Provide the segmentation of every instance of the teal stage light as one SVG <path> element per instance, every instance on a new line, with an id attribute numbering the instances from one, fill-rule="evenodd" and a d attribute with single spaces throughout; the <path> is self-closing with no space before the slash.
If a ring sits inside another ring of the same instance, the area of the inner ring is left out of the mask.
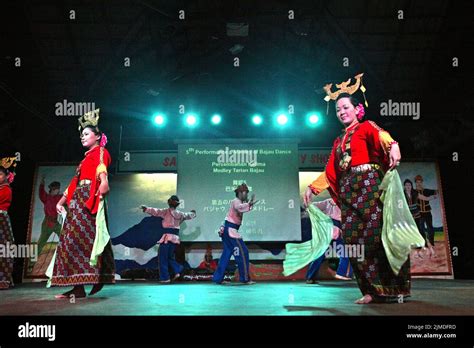
<path id="1" fill-rule="evenodd" d="M 253 115 L 252 119 L 252 123 L 257 126 L 261 125 L 263 123 L 263 119 L 260 115 L 256 114 L 254 115 Z"/>
<path id="2" fill-rule="evenodd" d="M 320 125 L 321 121 L 322 120 L 319 112 L 311 112 L 307 114 L 306 119 L 306 124 L 311 127 L 315 127 Z"/>
<path id="3" fill-rule="evenodd" d="M 287 115 L 282 113 L 283 114 L 279 114 L 276 119 L 278 125 L 283 126 L 287 124 L 288 122 L 288 117 Z"/>
<path id="4" fill-rule="evenodd" d="M 211 119 L 212 124 L 217 125 L 221 123 L 222 119 L 220 115 L 218 114 L 214 114 Z"/>
<path id="5" fill-rule="evenodd" d="M 195 127 L 197 124 L 198 120 L 196 115 L 194 114 L 188 114 L 185 119 L 185 122 L 188 127 Z"/>
<path id="6" fill-rule="evenodd" d="M 166 121 L 166 119 L 164 115 L 160 114 L 155 114 L 153 117 L 153 121 L 155 125 L 160 126 L 160 127 L 165 125 Z"/>

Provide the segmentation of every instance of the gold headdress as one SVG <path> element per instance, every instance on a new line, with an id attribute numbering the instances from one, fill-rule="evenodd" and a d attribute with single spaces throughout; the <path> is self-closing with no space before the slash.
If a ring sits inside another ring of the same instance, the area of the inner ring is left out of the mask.
<path id="1" fill-rule="evenodd" d="M 353 85 L 349 85 L 352 79 L 350 78 L 346 81 L 341 82 L 340 84 L 336 84 L 337 89 L 334 93 L 331 90 L 333 84 L 326 84 L 323 88 L 327 94 L 324 99 L 327 103 L 327 114 L 329 107 L 329 100 L 336 100 L 339 95 L 343 93 L 347 93 L 351 95 L 355 93 L 359 88 L 362 92 L 364 97 L 365 106 L 368 107 L 368 103 L 366 99 L 365 94 L 366 89 L 363 85 L 362 80 L 363 72 L 354 77 L 356 81 Z"/>
<path id="2" fill-rule="evenodd" d="M 16 157 L 6 157 L 0 159 L 0 166 L 6 169 L 7 169 L 7 182 L 11 184 L 14 180 L 15 174 L 16 176 L 15 169 L 16 165 L 17 165 L 16 161 Z"/>
<path id="3" fill-rule="evenodd" d="M 92 126 L 94 127 L 98 125 L 99 119 L 99 114 L 100 108 L 99 108 L 92 111 L 90 111 L 86 113 L 78 119 L 79 126 L 78 129 L 80 131 L 86 127 L 88 126 Z"/>
<path id="4" fill-rule="evenodd" d="M 13 171 L 17 164 L 16 161 L 16 157 L 7 157 L 0 159 L 0 166 L 5 168 L 9 170 L 9 171 Z"/>

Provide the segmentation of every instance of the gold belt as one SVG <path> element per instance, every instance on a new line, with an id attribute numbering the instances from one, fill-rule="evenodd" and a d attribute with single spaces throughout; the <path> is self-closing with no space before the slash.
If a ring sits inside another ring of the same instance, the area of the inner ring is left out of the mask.
<path id="1" fill-rule="evenodd" d="M 86 179 L 81 180 L 79 182 L 79 186 L 87 185 L 92 183 L 92 180 Z"/>
<path id="2" fill-rule="evenodd" d="M 380 169 L 380 165 L 378 164 L 363 164 L 352 167 L 351 168 L 351 172 L 354 173 L 361 173 L 366 172 L 372 169 L 373 169 L 377 170 Z"/>

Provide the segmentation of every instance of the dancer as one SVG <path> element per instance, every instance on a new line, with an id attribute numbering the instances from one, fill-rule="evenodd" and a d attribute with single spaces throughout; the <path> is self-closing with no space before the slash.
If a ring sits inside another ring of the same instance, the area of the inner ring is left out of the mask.
<path id="1" fill-rule="evenodd" d="M 56 207 L 59 214 L 65 214 L 64 203 L 68 205 L 68 210 L 58 244 L 54 255 L 46 274 L 50 279 L 47 286 L 73 286 L 73 289 L 55 297 L 60 298 L 82 298 L 86 296 L 84 285 L 93 285 L 89 295 L 93 295 L 102 289 L 104 284 L 111 284 L 115 282 L 115 267 L 113 253 L 107 226 L 107 213 L 105 197 L 109 191 L 107 173 L 111 160 L 110 154 L 105 147 L 107 140 L 106 136 L 98 129 L 99 109 L 84 114 L 79 120 L 79 130 L 81 134 L 81 144 L 88 149 L 84 158 L 76 169 L 76 173 Z"/>
<path id="2" fill-rule="evenodd" d="M 332 219 L 334 225 L 333 230 L 332 239 L 334 241 L 330 247 L 333 247 L 337 252 L 338 248 L 345 246 L 341 234 L 341 211 L 332 198 L 313 203 L 318 208 Z M 352 270 L 349 259 L 345 254 L 339 257 L 339 264 L 336 273 L 335 278 L 341 280 L 352 280 Z M 315 279 L 318 273 L 320 267 L 326 258 L 326 252 L 309 265 L 306 276 L 307 282 L 309 284 L 317 283 Z"/>
<path id="3" fill-rule="evenodd" d="M 239 279 L 242 284 L 251 285 L 256 283 L 250 279 L 249 270 L 249 255 L 248 250 L 238 231 L 242 223 L 243 213 L 249 212 L 257 202 L 253 193 L 250 201 L 247 200 L 249 190 L 246 184 L 242 183 L 234 191 L 237 197 L 231 201 L 229 210 L 225 219 L 224 225 L 220 229 L 219 234 L 222 239 L 224 246 L 222 254 L 219 260 L 217 269 L 214 273 L 213 280 L 216 284 L 228 283 L 224 279 L 225 271 L 232 255 L 237 263 L 239 272 Z"/>
<path id="4" fill-rule="evenodd" d="M 44 212 L 45 216 L 42 223 L 40 236 L 37 243 L 38 245 L 38 255 L 40 255 L 42 250 L 49 238 L 53 233 L 59 237 L 61 229 L 61 225 L 58 221 L 58 213 L 56 209 L 56 205 L 60 200 L 63 195 L 59 193 L 60 189 L 60 183 L 56 181 L 52 182 L 48 185 L 49 192 L 46 192 L 45 188 L 45 177 L 43 176 L 40 184 L 39 191 L 39 197 L 44 206 Z"/>
<path id="5" fill-rule="evenodd" d="M 12 228 L 8 212 L 12 199 L 12 191 L 10 185 L 14 179 L 14 169 L 16 165 L 15 157 L 7 157 L 0 160 L 0 244 L 6 246 L 14 243 Z M 4 256 L 4 257 L 0 256 L 0 290 L 5 290 L 14 286 L 12 275 L 14 262 L 13 258 Z"/>
<path id="6" fill-rule="evenodd" d="M 159 253 L 159 275 L 160 283 L 167 284 L 171 282 L 169 271 L 169 267 L 171 267 L 174 273 L 173 281 L 180 277 L 184 267 L 175 260 L 175 252 L 176 244 L 180 244 L 179 233 L 181 223 L 196 217 L 196 211 L 192 209 L 190 213 L 186 213 L 176 210 L 180 203 L 179 199 L 176 195 L 172 195 L 168 200 L 169 208 L 163 209 L 152 208 L 142 205 L 140 207 L 144 212 L 154 216 L 163 218 L 162 226 L 164 230 L 164 234 L 158 242 L 159 246 L 158 255 Z"/>
<path id="7" fill-rule="evenodd" d="M 420 174 L 415 177 L 416 190 L 418 194 L 418 198 L 417 202 L 420 213 L 420 223 L 422 236 L 423 235 L 427 236 L 427 241 L 429 252 L 429 257 L 436 257 L 434 235 L 434 230 L 432 220 L 431 207 L 429 201 L 436 199 L 438 194 L 438 190 L 427 189 L 423 187 L 423 178 Z"/>
<path id="8" fill-rule="evenodd" d="M 351 257 L 351 264 L 363 297 L 354 302 L 358 304 L 366 304 L 374 301 L 379 302 L 410 295 L 410 269 L 409 256 L 397 274 L 393 272 L 382 243 L 381 233 L 382 229 L 383 205 L 380 199 L 379 187 L 386 171 L 399 165 L 401 157 L 400 150 L 397 142 L 393 140 L 390 134 L 371 121 L 360 122 L 365 112 L 364 107 L 351 95 L 360 87 L 365 92 L 361 82 L 362 74 L 359 74 L 355 85 L 348 86 L 350 80 L 339 84 L 340 90 L 332 93 L 330 84 L 325 86 L 327 95 L 325 101 L 336 100 L 336 112 L 338 119 L 345 128 L 341 136 L 336 138 L 324 173 L 315 180 L 306 190 L 304 198 L 306 206 L 310 203 L 312 197 L 327 188 L 334 200 L 341 208 L 342 229 L 346 244 L 364 246 L 363 262 Z"/>

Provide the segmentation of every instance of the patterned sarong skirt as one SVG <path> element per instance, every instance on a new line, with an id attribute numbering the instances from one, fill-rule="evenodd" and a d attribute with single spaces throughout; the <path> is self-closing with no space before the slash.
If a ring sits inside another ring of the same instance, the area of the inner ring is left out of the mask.
<path id="1" fill-rule="evenodd" d="M 383 178 L 383 173 L 377 165 L 371 165 L 367 170 L 356 172 L 350 169 L 341 176 L 339 197 L 341 202 L 343 240 L 348 245 L 352 245 L 354 250 L 363 250 L 363 255 L 358 255 L 350 259 L 360 289 L 363 295 L 368 294 L 376 298 L 388 299 L 392 297 L 406 296 L 410 295 L 410 259 L 404 264 L 398 275 L 394 274 L 387 259 L 381 238 L 383 219 L 383 205 L 380 199 L 379 186 Z"/>
<path id="2" fill-rule="evenodd" d="M 53 275 L 51 279 L 51 286 L 68 286 L 92 284 L 107 283 L 114 283 L 115 270 L 115 266 L 112 248 L 110 240 L 99 258 L 96 266 L 91 266 L 89 262 L 93 247 L 96 233 L 96 217 L 89 212 L 85 205 L 89 197 L 90 188 L 90 184 L 78 186 L 71 200 L 69 208 L 60 237 L 56 252 L 56 257 L 54 265 Z"/>
<path id="3" fill-rule="evenodd" d="M 0 289 L 7 289 L 13 286 L 13 282 L 12 277 L 14 260 L 10 257 L 1 257 L 4 256 L 9 256 L 7 255 L 0 255 Z M 0 244 L 5 247 L 1 248 L 7 251 L 7 246 L 13 244 L 14 241 L 11 224 L 9 216 L 7 212 L 3 210 L 0 210 Z"/>

